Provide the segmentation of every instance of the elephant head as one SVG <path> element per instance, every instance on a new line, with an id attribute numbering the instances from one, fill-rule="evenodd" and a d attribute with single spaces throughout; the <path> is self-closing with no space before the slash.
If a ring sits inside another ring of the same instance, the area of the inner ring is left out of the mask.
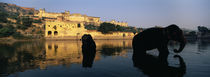
<path id="1" fill-rule="evenodd" d="M 180 46 L 178 50 L 176 49 L 174 49 L 174 52 L 177 53 L 181 52 L 184 48 L 186 44 L 186 40 L 184 36 L 183 32 L 177 25 L 173 24 L 171 26 L 170 24 L 167 28 L 166 26 L 167 35 L 169 40 L 172 40 L 180 42 Z"/>

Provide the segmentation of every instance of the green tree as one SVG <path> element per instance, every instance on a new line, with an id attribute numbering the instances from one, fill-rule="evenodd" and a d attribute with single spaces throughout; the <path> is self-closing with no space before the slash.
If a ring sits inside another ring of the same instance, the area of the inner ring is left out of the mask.
<path id="1" fill-rule="evenodd" d="M 93 25 L 87 25 L 86 24 L 85 29 L 90 30 L 97 30 L 99 28 L 97 26 Z"/>
<path id="2" fill-rule="evenodd" d="M 25 16 L 21 18 L 22 23 L 24 26 L 31 27 L 33 21 L 29 16 Z"/>
<path id="3" fill-rule="evenodd" d="M 12 34 L 12 37 L 16 39 L 24 39 L 26 37 L 24 36 L 20 33 L 18 32 L 16 32 Z"/>
<path id="4" fill-rule="evenodd" d="M 124 31 L 125 29 L 126 28 L 119 25 L 116 26 L 116 31 Z"/>
<path id="5" fill-rule="evenodd" d="M 204 35 L 209 32 L 208 28 L 204 26 L 198 26 L 198 31 L 201 32 L 202 35 Z"/>
<path id="6" fill-rule="evenodd" d="M 37 19 L 39 20 L 33 20 L 34 23 L 42 23 L 41 19 Z"/>
<path id="7" fill-rule="evenodd" d="M 32 26 L 33 19 L 28 16 L 22 16 L 24 17 L 20 17 L 17 19 L 17 23 L 20 24 L 16 26 L 18 27 L 16 28 L 24 30 L 27 29 L 27 28 Z"/>
<path id="8" fill-rule="evenodd" d="M 104 34 L 109 33 L 113 31 L 116 31 L 115 26 L 114 24 L 108 23 L 104 23 L 100 24 L 100 26 L 98 30 L 102 32 Z"/>
<path id="9" fill-rule="evenodd" d="M 20 24 L 18 26 L 17 24 L 17 29 L 19 29 L 24 30 L 28 28 L 28 27 Z"/>
<path id="10" fill-rule="evenodd" d="M 190 34 L 188 35 L 192 36 L 196 36 L 196 32 L 194 31 L 192 31 L 188 33 Z"/>
<path id="11" fill-rule="evenodd" d="M 16 32 L 16 31 L 13 26 L 6 26 L 0 29 L 0 37 L 7 37 L 11 35 Z"/>

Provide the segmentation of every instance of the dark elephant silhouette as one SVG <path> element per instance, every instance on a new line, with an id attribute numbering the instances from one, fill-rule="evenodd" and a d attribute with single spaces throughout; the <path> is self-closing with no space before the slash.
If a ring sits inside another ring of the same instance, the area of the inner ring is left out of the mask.
<path id="1" fill-rule="evenodd" d="M 93 39 L 92 40 L 92 36 L 88 34 L 86 34 L 82 36 L 82 51 L 83 57 L 82 66 L 86 68 L 87 67 L 91 68 L 94 61 L 94 60 L 96 53 L 96 45 Z"/>
<path id="2" fill-rule="evenodd" d="M 150 77 L 183 77 L 186 72 L 186 65 L 184 61 L 181 56 L 177 55 L 174 56 L 174 58 L 178 58 L 179 60 L 179 67 L 176 67 L 168 66 L 168 62 L 167 60 L 168 54 L 161 55 L 158 57 L 153 56 L 153 55 L 146 54 L 142 54 L 138 56 L 133 56 L 133 61 L 134 67 L 138 68 L 142 72 L 146 75 L 148 75 Z"/>
<path id="3" fill-rule="evenodd" d="M 148 50 L 149 50 L 157 48 L 160 54 L 162 53 L 165 54 L 169 53 L 167 45 L 168 45 L 169 40 L 172 40 L 180 42 L 180 47 L 177 51 L 177 49 L 174 49 L 174 52 L 178 53 L 182 51 L 184 49 L 186 42 L 185 38 L 183 34 L 183 32 L 177 25 L 173 24 L 171 25 L 170 25 L 164 28 L 151 28 L 147 29 L 142 32 L 137 34 L 138 35 L 135 35 L 132 42 L 133 46 L 134 53 L 137 54 L 145 54 L 147 49 Z"/>

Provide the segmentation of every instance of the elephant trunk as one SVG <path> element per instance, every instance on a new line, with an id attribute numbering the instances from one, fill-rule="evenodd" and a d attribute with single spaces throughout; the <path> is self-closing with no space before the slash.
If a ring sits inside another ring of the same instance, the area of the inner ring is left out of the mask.
<path id="1" fill-rule="evenodd" d="M 186 39 L 183 37 L 182 39 L 178 40 L 180 42 L 180 46 L 178 50 L 175 49 L 174 52 L 176 53 L 180 53 L 184 48 L 186 44 Z"/>

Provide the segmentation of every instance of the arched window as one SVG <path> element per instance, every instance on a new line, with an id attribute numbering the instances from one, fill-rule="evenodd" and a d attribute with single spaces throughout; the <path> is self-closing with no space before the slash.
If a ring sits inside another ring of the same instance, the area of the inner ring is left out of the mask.
<path id="1" fill-rule="evenodd" d="M 52 46 L 50 45 L 48 45 L 48 49 L 51 50 L 52 48 Z"/>
<path id="2" fill-rule="evenodd" d="M 126 36 L 123 32 L 123 37 L 125 37 Z"/>
<path id="3" fill-rule="evenodd" d="M 81 24 L 76 25 L 78 26 L 79 29 L 81 26 Z"/>
<path id="4" fill-rule="evenodd" d="M 50 31 L 48 31 L 48 35 L 51 35 L 53 33 Z"/>
<path id="5" fill-rule="evenodd" d="M 54 31 L 54 35 L 58 35 L 58 32 L 56 31 Z"/>

